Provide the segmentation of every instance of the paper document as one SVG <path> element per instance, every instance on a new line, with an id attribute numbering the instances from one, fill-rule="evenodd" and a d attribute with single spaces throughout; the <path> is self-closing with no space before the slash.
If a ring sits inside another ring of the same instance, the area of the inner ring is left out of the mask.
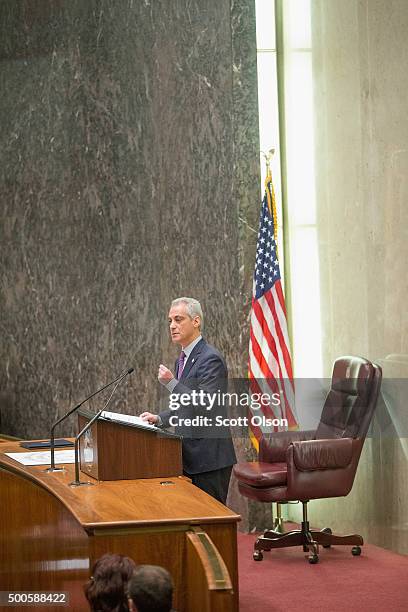
<path id="1" fill-rule="evenodd" d="M 152 429 L 156 429 L 156 427 L 143 420 L 138 416 L 129 415 L 125 415 L 118 413 L 103 411 L 101 416 L 110 420 L 111 420 L 133 424 L 146 428 Z"/>
<path id="2" fill-rule="evenodd" d="M 51 455 L 50 451 L 46 451 L 42 452 L 33 452 L 11 453 L 4 453 L 9 457 L 26 466 L 50 465 L 51 461 Z M 55 464 L 71 464 L 75 463 L 75 450 L 63 450 L 61 451 L 55 451 Z"/>

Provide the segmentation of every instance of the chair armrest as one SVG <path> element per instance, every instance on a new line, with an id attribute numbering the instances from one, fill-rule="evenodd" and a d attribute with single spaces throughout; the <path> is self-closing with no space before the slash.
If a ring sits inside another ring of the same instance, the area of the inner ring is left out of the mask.
<path id="1" fill-rule="evenodd" d="M 277 462 L 286 462 L 286 453 L 288 448 L 291 443 L 298 441 L 310 440 L 314 438 L 315 430 L 309 431 L 294 431 L 276 432 L 267 437 L 263 436 L 260 441 L 259 454 L 259 461 L 262 462 L 272 463 Z"/>
<path id="2" fill-rule="evenodd" d="M 309 441 L 293 441 L 293 462 L 297 470 L 306 471 L 345 468 L 350 465 L 353 457 L 353 438 L 339 438 L 337 439 L 311 440 Z"/>

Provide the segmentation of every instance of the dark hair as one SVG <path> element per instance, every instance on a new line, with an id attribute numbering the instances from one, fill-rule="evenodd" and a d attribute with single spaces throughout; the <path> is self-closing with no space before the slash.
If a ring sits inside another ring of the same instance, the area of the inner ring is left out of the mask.
<path id="1" fill-rule="evenodd" d="M 133 560 L 128 557 L 116 554 L 105 554 L 93 564 L 92 577 L 84 587 L 84 591 L 87 599 L 93 612 L 128 612 L 127 593 L 126 588 L 133 571 L 136 566 Z"/>
<path id="2" fill-rule="evenodd" d="M 172 605 L 173 586 L 171 577 L 168 571 L 159 566 L 151 565 L 140 565 L 135 569 L 128 585 L 128 594 L 137 608 L 138 612 L 170 612 Z"/>

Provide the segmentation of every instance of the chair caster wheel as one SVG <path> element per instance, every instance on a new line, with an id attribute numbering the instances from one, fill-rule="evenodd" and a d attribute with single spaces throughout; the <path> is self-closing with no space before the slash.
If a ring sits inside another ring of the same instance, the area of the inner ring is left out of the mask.
<path id="1" fill-rule="evenodd" d="M 352 555 L 355 556 L 360 556 L 361 554 L 361 547 L 359 546 L 354 546 L 351 551 Z"/>
<path id="2" fill-rule="evenodd" d="M 263 559 L 263 555 L 262 551 L 256 550 L 255 550 L 253 554 L 253 557 L 254 561 L 262 561 Z"/>
<path id="3" fill-rule="evenodd" d="M 321 530 L 322 533 L 326 533 L 331 535 L 332 533 L 332 532 L 331 528 L 328 527 Z M 327 545 L 323 545 L 323 548 L 329 548 L 332 546 L 329 544 L 325 544 Z"/>
<path id="4" fill-rule="evenodd" d="M 319 558 L 317 554 L 313 554 L 308 557 L 308 560 L 310 564 L 314 564 L 318 563 L 319 559 Z"/>

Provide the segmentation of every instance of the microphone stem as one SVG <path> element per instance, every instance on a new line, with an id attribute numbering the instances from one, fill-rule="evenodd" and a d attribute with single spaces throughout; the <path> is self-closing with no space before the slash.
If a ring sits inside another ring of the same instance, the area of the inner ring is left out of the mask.
<path id="1" fill-rule="evenodd" d="M 50 461 L 50 467 L 49 471 L 55 471 L 55 429 L 59 424 L 73 413 L 79 409 L 83 404 L 91 399 L 96 395 L 108 387 L 117 382 L 117 384 L 114 389 L 108 401 L 109 402 L 117 386 L 120 382 L 126 375 L 130 373 L 128 369 L 125 374 L 121 374 L 114 380 L 108 383 L 93 393 L 88 397 L 75 406 L 60 418 L 52 425 L 50 437 L 50 448 L 51 452 Z M 133 371 L 133 368 L 130 369 Z"/>
<path id="2" fill-rule="evenodd" d="M 74 482 L 70 483 L 70 486 L 77 486 L 85 484 L 94 484 L 92 483 L 85 483 L 80 481 L 79 470 L 80 463 L 79 450 L 79 441 L 82 436 L 93 424 L 101 415 L 110 402 L 112 397 L 116 390 L 119 385 L 122 381 L 130 373 L 129 371 L 122 375 L 113 389 L 107 401 L 101 410 L 97 413 L 92 418 L 83 428 L 76 437 L 75 442 L 74 452 L 75 462 L 75 478 Z"/>

